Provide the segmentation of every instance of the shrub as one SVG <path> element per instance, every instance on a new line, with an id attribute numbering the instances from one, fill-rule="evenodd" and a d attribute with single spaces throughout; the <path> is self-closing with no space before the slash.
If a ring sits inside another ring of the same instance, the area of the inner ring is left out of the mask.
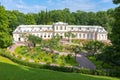
<path id="1" fill-rule="evenodd" d="M 8 58 L 14 62 L 19 64 L 31 67 L 35 68 L 48 69 L 57 71 L 68 72 L 73 72 L 86 74 L 101 75 L 106 76 L 119 77 L 120 73 L 119 71 L 115 70 L 93 70 L 81 68 L 73 67 L 58 66 L 52 66 L 49 64 L 44 64 L 44 65 L 33 62 L 24 61 L 19 59 L 15 57 L 10 55 L 9 53 L 5 53 L 5 51 L 4 50 L 0 50 L 0 55 L 4 57 Z"/>
<path id="2" fill-rule="evenodd" d="M 92 72 L 90 69 L 82 68 L 79 70 L 79 73 L 87 74 L 91 74 Z"/>

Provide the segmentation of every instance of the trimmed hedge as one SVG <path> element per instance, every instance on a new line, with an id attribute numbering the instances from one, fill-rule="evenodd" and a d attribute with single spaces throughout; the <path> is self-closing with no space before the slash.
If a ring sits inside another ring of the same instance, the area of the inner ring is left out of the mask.
<path id="1" fill-rule="evenodd" d="M 52 66 L 48 64 L 40 64 L 33 62 L 29 62 L 22 60 L 19 59 L 13 56 L 8 53 L 3 52 L 5 51 L 1 52 L 0 50 L 0 55 L 4 57 L 8 58 L 14 62 L 22 65 L 31 67 L 35 68 L 46 69 L 54 70 L 54 71 L 69 72 L 81 73 L 85 74 L 98 75 L 106 76 L 119 77 L 120 73 L 119 71 L 113 70 L 92 70 L 83 68 L 73 67 L 58 66 Z"/>

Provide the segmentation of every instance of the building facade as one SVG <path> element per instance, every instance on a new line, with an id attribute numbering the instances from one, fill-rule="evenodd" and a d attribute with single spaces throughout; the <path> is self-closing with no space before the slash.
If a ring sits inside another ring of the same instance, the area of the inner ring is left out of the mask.
<path id="1" fill-rule="evenodd" d="M 19 25 L 13 32 L 13 37 L 14 41 L 19 42 L 26 41 L 24 40 L 26 39 L 21 36 L 27 34 L 27 35 L 31 34 L 42 38 L 45 39 L 49 39 L 58 34 L 60 37 L 64 39 L 64 38 L 67 39 L 65 36 L 65 33 L 70 32 L 75 35 L 75 37 L 71 39 L 82 39 L 91 40 L 106 41 L 107 39 L 107 32 L 103 27 L 99 26 L 92 26 L 76 25 L 68 25 L 68 23 L 58 22 L 57 23 L 53 23 L 53 25 Z"/>

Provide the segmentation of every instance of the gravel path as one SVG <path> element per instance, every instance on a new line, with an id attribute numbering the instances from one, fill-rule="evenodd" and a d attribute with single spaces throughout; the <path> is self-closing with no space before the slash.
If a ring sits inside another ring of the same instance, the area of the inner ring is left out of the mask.
<path id="1" fill-rule="evenodd" d="M 85 55 L 81 54 L 77 54 L 76 59 L 76 60 L 79 64 L 79 67 L 84 68 L 88 68 L 92 70 L 95 70 L 96 68 L 96 67 Z"/>
<path id="2" fill-rule="evenodd" d="M 78 63 L 80 68 L 88 68 L 92 70 L 95 70 L 96 68 L 96 66 L 85 56 L 88 54 L 82 54 L 84 53 L 80 54 L 78 54 L 77 53 L 76 60 Z M 23 45 L 21 46 L 26 46 L 23 44 L 18 43 L 20 44 L 15 44 L 9 47 L 8 46 L 8 50 L 11 52 L 15 52 L 13 51 L 17 48 L 16 47 Z M 60 55 L 61 55 L 65 54 L 64 55 L 69 53 L 63 52 L 60 53 L 59 51 Z"/>
<path id="3" fill-rule="evenodd" d="M 19 46 L 26 46 L 22 43 L 18 43 L 20 44 L 17 43 L 16 44 L 12 44 L 14 45 L 8 47 L 7 49 L 11 52 L 15 52 L 13 51 Z"/>

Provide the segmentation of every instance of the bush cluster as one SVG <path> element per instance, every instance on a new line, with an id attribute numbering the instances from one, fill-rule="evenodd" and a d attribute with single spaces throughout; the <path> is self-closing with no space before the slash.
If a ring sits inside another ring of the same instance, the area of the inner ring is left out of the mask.
<path id="1" fill-rule="evenodd" d="M 30 48 L 22 46 L 18 47 L 17 47 L 15 51 L 17 51 L 15 53 L 17 54 L 19 59 L 23 57 L 20 56 L 22 56 L 26 58 L 31 58 L 31 59 L 36 61 L 34 62 L 46 62 L 48 64 L 54 63 L 55 64 L 62 65 L 73 66 L 77 65 L 77 62 L 75 61 L 73 56 L 71 54 L 70 56 L 72 57 L 66 56 L 57 55 L 60 53 L 56 52 L 51 52 L 51 50 L 43 49 L 42 49 L 39 47 Z M 69 60 L 66 58 L 69 57 Z"/>
<path id="2" fill-rule="evenodd" d="M 53 66 L 49 64 L 43 64 L 45 65 L 41 64 L 38 64 L 33 62 L 29 62 L 21 60 L 7 53 L 1 52 L 0 50 L 0 55 L 5 57 L 8 58 L 16 63 L 26 66 L 33 67 L 33 68 L 48 69 L 56 71 L 67 72 L 84 73 L 83 74 L 99 75 L 106 76 L 119 77 L 120 73 L 119 71 L 113 70 L 92 70 L 83 68 L 73 67 L 58 66 Z"/>

